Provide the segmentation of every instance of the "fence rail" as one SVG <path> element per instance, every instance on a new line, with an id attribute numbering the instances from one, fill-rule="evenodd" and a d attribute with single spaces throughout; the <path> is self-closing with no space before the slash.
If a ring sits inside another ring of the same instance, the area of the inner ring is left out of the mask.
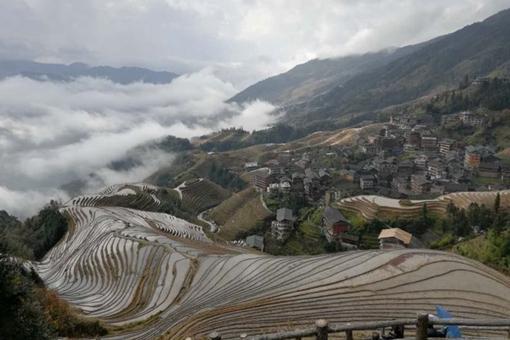
<path id="1" fill-rule="evenodd" d="M 459 318 L 443 319 L 435 318 L 429 319 L 428 314 L 418 314 L 417 318 L 413 319 L 402 319 L 368 322 L 357 322 L 337 324 L 330 324 L 324 319 L 317 320 L 314 327 L 263 335 L 251 336 L 244 334 L 239 335 L 239 339 L 258 340 L 302 339 L 304 337 L 311 337 L 315 336 L 317 340 L 327 340 L 330 333 L 340 333 L 344 332 L 347 340 L 353 340 L 353 331 L 374 330 L 397 326 L 416 326 L 415 340 L 427 340 L 429 326 L 438 325 L 443 326 L 454 325 L 480 329 L 497 328 L 503 328 L 508 330 L 508 334 L 507 338 L 510 339 L 510 319 L 463 319 Z M 211 340 L 222 340 L 222 336 L 217 332 L 213 332 L 207 337 Z M 190 340 L 193 338 L 188 338 L 185 340 Z"/>

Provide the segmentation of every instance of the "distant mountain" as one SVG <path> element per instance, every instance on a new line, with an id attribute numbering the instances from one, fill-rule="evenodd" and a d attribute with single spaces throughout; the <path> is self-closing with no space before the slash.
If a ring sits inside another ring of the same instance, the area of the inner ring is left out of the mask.
<path id="1" fill-rule="evenodd" d="M 91 66 L 81 63 L 74 63 L 69 65 L 59 64 L 50 64 L 21 60 L 0 60 L 0 79 L 12 76 L 21 75 L 34 79 L 42 79 L 47 78 L 53 80 L 64 81 L 68 81 L 81 76 L 104 78 L 108 79 L 115 83 L 126 84 L 136 82 L 142 82 L 156 84 L 160 84 L 169 83 L 179 75 L 171 72 L 161 71 L 153 71 L 148 69 L 136 67 L 122 67 L 118 68 L 107 66 Z"/>
<path id="2" fill-rule="evenodd" d="M 305 102 L 312 97 L 328 91 L 333 87 L 341 86 L 350 79 L 359 74 L 387 64 L 397 59 L 418 49 L 422 45 L 418 45 L 395 49 L 389 49 L 374 53 L 369 53 L 361 55 L 354 55 L 329 59 L 315 59 L 297 66 L 285 73 L 274 76 L 253 85 L 231 98 L 230 101 L 239 103 L 258 99 L 262 99 L 276 104 L 283 105 L 296 104 L 301 102 Z"/>
<path id="3" fill-rule="evenodd" d="M 507 77 L 510 72 L 510 10 L 505 10 L 479 23 L 475 23 L 455 32 L 418 45 L 403 47 L 395 50 L 341 58 L 322 60 L 314 60 L 298 66 L 283 74 L 262 81 L 246 89 L 231 99 L 236 102 L 259 98 L 281 105 L 287 113 L 287 121 L 296 124 L 308 124 L 315 121 L 344 119 L 368 112 L 373 112 L 392 105 L 398 104 L 455 87 L 467 76 L 471 79 L 482 76 L 494 76 Z"/>

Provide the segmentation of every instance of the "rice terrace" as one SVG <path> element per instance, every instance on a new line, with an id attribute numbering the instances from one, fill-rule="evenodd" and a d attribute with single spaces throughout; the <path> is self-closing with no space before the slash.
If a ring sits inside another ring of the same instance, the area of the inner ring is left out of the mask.
<path id="1" fill-rule="evenodd" d="M 122 186 L 108 188 L 97 195 L 73 199 L 62 209 L 73 221 L 72 228 L 41 262 L 33 266 L 48 286 L 87 315 L 100 319 L 113 328 L 112 336 L 124 339 L 149 339 L 159 335 L 169 339 L 204 338 L 213 330 L 220 332 L 224 339 L 237 339 L 241 333 L 256 335 L 285 329 L 309 326 L 311 321 L 327 316 L 330 322 L 376 321 L 386 314 L 390 318 L 411 318 L 421 311 L 433 310 L 436 304 L 442 304 L 459 318 L 510 318 L 510 284 L 506 277 L 485 266 L 454 254 L 431 250 L 353 251 L 333 255 L 286 257 L 272 256 L 255 252 L 248 249 L 211 241 L 199 226 L 167 214 L 155 213 L 118 206 L 101 205 L 107 198 L 128 196 L 133 200 L 151 196 L 151 185 L 136 185 L 137 193 Z"/>
<path id="2" fill-rule="evenodd" d="M 380 340 L 441 338 L 475 340 L 510 339 L 510 2 L 506 0 L 277 0 L 234 1 L 228 0 L 0 0 L 0 340 L 108 339 L 125 340 L 330 340 Z"/>

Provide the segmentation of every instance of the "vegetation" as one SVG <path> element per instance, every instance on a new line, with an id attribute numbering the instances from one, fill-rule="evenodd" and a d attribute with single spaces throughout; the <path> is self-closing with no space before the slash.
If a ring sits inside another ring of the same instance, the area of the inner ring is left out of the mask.
<path id="1" fill-rule="evenodd" d="M 9 215 L 4 211 L 0 211 L 0 253 L 4 253 L 32 260 L 37 260 L 42 258 L 46 253 L 50 249 L 54 246 L 67 231 L 67 220 L 58 210 L 58 204 L 53 201 L 35 216 L 22 223 L 15 218 Z"/>
<path id="2" fill-rule="evenodd" d="M 250 133 L 241 129 L 233 129 L 223 130 L 224 138 L 213 138 L 200 145 L 200 148 L 205 151 L 212 151 L 219 152 L 244 148 L 255 145 L 277 143 L 284 143 L 304 137 L 313 132 L 320 130 L 332 130 L 340 126 L 329 123 L 320 123 L 308 125 L 305 127 L 295 127 L 283 123 L 279 123 L 269 128 L 255 131 Z"/>
<path id="3" fill-rule="evenodd" d="M 162 188 L 156 192 L 156 195 L 161 202 L 156 211 L 169 214 L 189 221 L 194 221 L 195 219 L 194 215 L 182 206 L 182 202 L 179 197 L 178 193 L 172 189 L 164 189 Z"/>
<path id="4" fill-rule="evenodd" d="M 466 110 L 474 110 L 480 108 L 484 108 L 493 111 L 498 111 L 510 108 L 510 81 L 496 78 L 490 78 L 478 85 L 473 85 L 467 89 L 461 84 L 458 90 L 447 91 L 433 97 L 425 106 L 426 113 L 436 116 Z"/>
<path id="5" fill-rule="evenodd" d="M 3 255 L 0 258 L 0 333 L 4 339 L 52 339 L 58 336 L 69 337 L 92 337 L 106 335 L 107 331 L 98 321 L 77 316 L 66 303 L 61 300 L 52 292 L 45 289 L 37 275 L 32 271 L 28 271 L 19 263 Z"/>
<path id="6" fill-rule="evenodd" d="M 243 190 L 246 186 L 246 182 L 241 179 L 237 174 L 233 173 L 226 168 L 222 163 L 217 160 L 212 160 L 203 163 L 199 168 L 194 171 L 200 176 L 208 179 L 224 188 L 236 191 Z"/>
<path id="7" fill-rule="evenodd" d="M 238 193 L 236 193 L 213 209 L 209 213 L 210 218 L 221 226 L 219 236 L 226 240 L 243 239 L 249 235 L 258 233 L 258 226 L 265 221 L 269 217 L 273 214 L 264 207 L 260 198 L 260 194 L 254 189 L 250 187 Z"/>
<path id="8" fill-rule="evenodd" d="M 80 317 L 71 309 L 67 303 L 61 300 L 52 292 L 46 289 L 37 274 L 24 268 L 21 263 L 16 257 L 31 260 L 39 260 L 60 240 L 67 231 L 68 227 L 66 218 L 58 210 L 58 204 L 53 201 L 36 215 L 22 222 L 4 211 L 0 211 L 0 334 L 7 339 L 50 339 L 58 336 L 73 337 L 87 337 L 104 335 L 108 332 L 98 321 Z"/>
<path id="9" fill-rule="evenodd" d="M 383 228 L 397 227 L 407 231 L 425 241 L 431 232 L 436 236 L 429 242 L 429 246 L 434 249 L 450 249 L 465 256 L 472 258 L 503 271 L 510 271 L 510 213 L 501 209 L 499 195 L 495 198 L 494 206 L 490 207 L 473 203 L 466 209 L 460 209 L 451 203 L 447 209 L 447 213 L 443 218 L 429 213 L 424 204 L 421 216 L 415 219 L 402 219 L 380 220 L 376 219 L 359 224 L 354 228 L 361 237 L 361 248 L 374 248 L 378 244 L 374 240 Z"/>
<path id="10" fill-rule="evenodd" d="M 189 140 L 185 138 L 180 138 L 173 136 L 169 135 L 158 141 L 153 145 L 166 152 L 181 152 L 191 150 L 193 147 Z"/>

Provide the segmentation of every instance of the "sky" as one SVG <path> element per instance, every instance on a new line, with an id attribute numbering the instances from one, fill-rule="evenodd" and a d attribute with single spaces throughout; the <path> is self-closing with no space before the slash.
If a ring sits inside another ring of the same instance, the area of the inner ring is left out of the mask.
<path id="1" fill-rule="evenodd" d="M 374 51 L 393 46 L 400 46 L 420 42 L 453 31 L 473 22 L 482 20 L 495 13 L 510 6 L 507 0 L 260 0 L 0 0 L 0 58 L 23 58 L 40 61 L 69 63 L 80 61 L 95 65 L 106 64 L 114 66 L 133 65 L 184 73 L 196 71 L 206 67 L 214 67 L 219 77 L 241 89 L 259 80 L 311 59 Z"/>
<path id="2" fill-rule="evenodd" d="M 416 43 L 450 32 L 487 17 L 510 5 L 507 0 L 355 0 L 267 0 L 209 1 L 177 0 L 0 0 L 0 59 L 25 59 L 43 62 L 65 63 L 84 62 L 93 65 L 140 66 L 182 74 L 169 84 L 158 85 L 139 83 L 120 85 L 104 79 L 80 78 L 67 82 L 30 79 L 20 76 L 0 80 L 0 208 L 21 217 L 30 216 L 51 199 L 66 200 L 70 198 L 61 186 L 73 181 L 86 178 L 86 192 L 93 192 L 106 185 L 141 181 L 162 166 L 170 166 L 175 155 L 152 151 L 139 155 L 141 163 L 128 171 L 114 171 L 107 165 L 126 156 L 138 145 L 169 135 L 193 137 L 231 126 L 242 127 L 248 130 L 261 129 L 277 121 L 272 104 L 258 100 L 237 105 L 224 102 L 250 84 L 311 59 L 333 57 Z"/>

